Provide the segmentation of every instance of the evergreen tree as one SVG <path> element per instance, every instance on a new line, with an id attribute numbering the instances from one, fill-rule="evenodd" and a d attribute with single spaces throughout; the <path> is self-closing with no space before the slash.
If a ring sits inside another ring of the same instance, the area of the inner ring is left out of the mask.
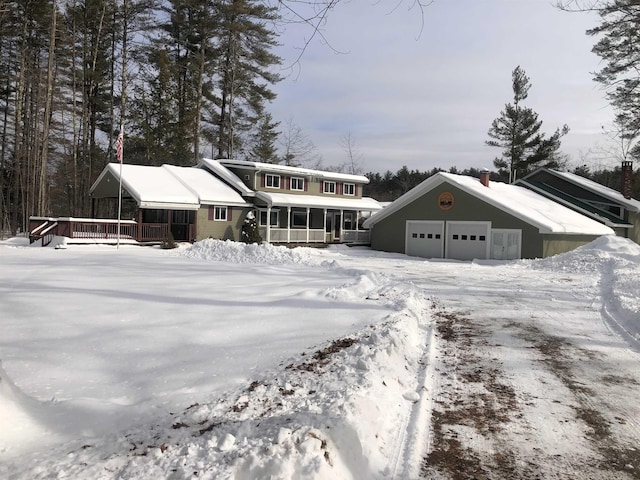
<path id="1" fill-rule="evenodd" d="M 259 244 L 262 243 L 262 239 L 259 233 L 259 230 L 256 218 L 254 212 L 250 211 L 247 214 L 243 223 L 241 233 L 241 241 L 244 243 L 251 244 L 255 243 Z"/>
<path id="2" fill-rule="evenodd" d="M 217 157 L 222 158 L 232 158 L 242 150 L 242 137 L 260 117 L 263 113 L 264 104 L 274 99 L 275 95 L 269 86 L 279 81 L 281 77 L 272 71 L 273 67 L 281 63 L 281 59 L 272 53 L 271 49 L 277 45 L 275 32 L 267 28 L 267 22 L 277 21 L 277 12 L 275 8 L 256 0 L 221 0 L 217 3 L 220 22 L 220 31 L 216 53 L 218 60 L 215 82 L 217 86 L 214 111 L 211 122 L 217 125 Z"/>
<path id="3" fill-rule="evenodd" d="M 595 80 L 607 88 L 607 96 L 616 113 L 615 124 L 624 147 L 623 156 L 640 157 L 640 108 L 640 3 L 636 0 L 607 0 L 599 3 L 597 9 L 601 18 L 601 25 L 586 32 L 599 38 L 592 51 L 601 57 L 604 67 L 596 73 Z"/>
<path id="4" fill-rule="evenodd" d="M 542 121 L 538 119 L 538 114 L 531 109 L 520 104 L 527 98 L 531 83 L 524 71 L 518 66 L 512 72 L 513 103 L 506 104 L 505 108 L 493 122 L 488 132 L 490 139 L 485 142 L 489 146 L 503 148 L 502 156 L 494 160 L 495 167 L 499 169 L 499 174 L 511 181 L 521 177 L 540 167 L 546 167 L 555 168 L 559 167 L 563 160 L 559 152 L 560 140 L 569 130 L 566 125 L 554 132 L 551 136 L 547 137 L 541 131 Z"/>
<path id="5" fill-rule="evenodd" d="M 268 163 L 279 163 L 275 142 L 278 137 L 279 132 L 275 130 L 278 126 L 280 122 L 274 122 L 271 114 L 265 113 L 258 123 L 256 133 L 254 134 L 253 145 L 248 155 L 249 158 L 254 161 Z"/>

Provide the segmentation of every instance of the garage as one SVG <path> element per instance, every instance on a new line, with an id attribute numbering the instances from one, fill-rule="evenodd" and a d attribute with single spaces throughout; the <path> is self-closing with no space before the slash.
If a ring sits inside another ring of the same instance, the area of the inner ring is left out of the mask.
<path id="1" fill-rule="evenodd" d="M 491 222 L 450 221 L 446 222 L 446 258 L 462 260 L 483 259 L 489 258 L 489 243 L 491 228 Z"/>
<path id="2" fill-rule="evenodd" d="M 458 260 L 540 258 L 568 251 L 590 242 L 602 235 L 614 235 L 613 229 L 523 187 L 489 180 L 489 172 L 483 172 L 480 179 L 439 171 L 365 221 L 363 227 L 370 230 L 371 249 L 429 258 L 446 258 Z"/>
<path id="3" fill-rule="evenodd" d="M 406 254 L 408 255 L 429 258 L 443 258 L 444 250 L 444 221 L 416 221 L 408 220 L 406 226 Z"/>

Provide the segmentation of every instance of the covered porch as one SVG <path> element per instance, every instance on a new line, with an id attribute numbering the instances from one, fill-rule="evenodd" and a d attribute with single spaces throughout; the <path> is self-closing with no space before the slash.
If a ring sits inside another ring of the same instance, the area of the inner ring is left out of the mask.
<path id="1" fill-rule="evenodd" d="M 285 194 L 277 194 L 258 192 L 256 197 L 264 203 L 263 207 L 258 204 L 258 220 L 260 234 L 263 240 L 269 243 L 337 243 L 368 244 L 370 240 L 369 231 L 361 227 L 362 223 L 372 212 L 381 209 L 380 205 L 372 199 L 347 199 Z"/>

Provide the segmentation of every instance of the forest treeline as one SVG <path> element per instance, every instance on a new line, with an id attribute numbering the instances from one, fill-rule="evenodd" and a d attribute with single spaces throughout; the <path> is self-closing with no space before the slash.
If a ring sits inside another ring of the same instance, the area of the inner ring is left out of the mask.
<path id="1" fill-rule="evenodd" d="M 115 143 L 122 124 L 124 128 L 126 163 L 192 165 L 203 155 L 218 157 L 265 155 L 264 149 L 271 147 L 275 125 L 265 107 L 275 96 L 271 88 L 279 79 L 279 58 L 271 52 L 277 41 L 278 10 L 267 1 L 245 0 L 0 0 L 0 230 L 23 230 L 30 215 L 89 215 L 89 189 L 107 163 L 116 160 Z"/>
<path id="2" fill-rule="evenodd" d="M 29 215 L 89 216 L 90 207 L 89 189 L 107 163 L 116 161 L 116 141 L 120 128 L 124 128 L 125 163 L 153 165 L 194 165 L 202 156 L 299 164 L 312 145 L 294 125 L 282 133 L 268 111 L 269 102 L 275 97 L 273 87 L 280 79 L 281 59 L 273 52 L 286 21 L 300 21 L 311 25 L 310 38 L 317 34 L 328 13 L 342 0 L 278 1 L 254 0 L 0 0 L 0 233 L 26 230 Z M 637 39 L 640 10 L 637 0 L 599 0 L 584 8 L 600 14 L 600 24 L 589 32 L 596 40 L 594 51 L 604 62 L 594 77 L 605 89 L 616 114 L 614 135 L 625 159 L 640 159 L 640 114 L 638 107 L 640 44 Z M 530 85 L 523 69 L 514 69 L 514 99 L 491 127 L 489 144 L 503 150 L 494 164 L 502 177 L 507 170 L 519 178 L 542 158 L 547 166 L 560 159 L 559 140 L 569 127 L 561 127 L 549 136 L 542 133 L 536 114 L 520 105 Z M 382 201 L 393 200 L 435 172 L 414 172 L 402 167 L 397 173 L 369 174 L 368 194 Z M 618 189 L 619 171 L 585 172 L 595 180 Z M 356 162 L 350 135 L 346 143 L 352 168 Z M 580 8 L 581 2 L 558 1 L 560 8 Z M 274 142 L 283 135 L 284 153 L 279 155 Z M 308 8 L 311 16 L 299 15 L 300 8 Z M 465 170 L 458 172 L 478 176 L 478 171 Z M 527 132 L 521 132 L 522 125 L 531 125 Z"/>
<path id="3" fill-rule="evenodd" d="M 388 171 L 383 174 L 371 172 L 365 174 L 370 183 L 364 187 L 363 195 L 371 197 L 381 202 L 389 202 L 396 199 L 430 177 L 440 172 L 446 172 L 480 178 L 482 170 L 474 168 L 459 170 L 454 166 L 447 170 L 436 168 L 427 171 L 411 170 L 404 166 L 395 172 Z M 621 187 L 621 168 L 616 166 L 613 170 L 601 169 L 591 171 L 586 165 L 572 169 L 571 172 L 589 179 L 619 191 Z M 634 172 L 633 183 L 633 198 L 640 198 L 640 168 Z M 498 172 L 490 172 L 490 181 L 506 181 L 505 175 Z"/>

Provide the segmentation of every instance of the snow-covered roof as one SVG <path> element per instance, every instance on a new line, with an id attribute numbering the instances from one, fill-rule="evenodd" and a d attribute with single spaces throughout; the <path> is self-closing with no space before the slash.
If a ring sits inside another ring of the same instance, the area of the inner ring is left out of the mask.
<path id="1" fill-rule="evenodd" d="M 477 179 L 472 177 L 442 172 L 432 176 L 393 202 L 381 211 L 365 221 L 364 227 L 367 228 L 392 214 L 434 188 L 445 182 L 457 187 L 473 196 L 538 228 L 540 233 L 555 234 L 577 234 L 604 235 L 615 234 L 612 229 L 523 187 L 497 182 L 491 182 L 487 188 Z"/>
<path id="2" fill-rule="evenodd" d="M 217 160 L 204 158 L 198 163 L 198 167 L 203 167 L 220 178 L 238 191 L 241 195 L 249 197 L 255 196 L 255 192 L 247 186 L 244 183 L 238 176 L 224 166 Z"/>
<path id="3" fill-rule="evenodd" d="M 191 167 L 181 167 L 169 165 L 163 165 L 163 168 L 167 169 L 183 183 L 188 188 L 197 195 L 201 204 L 212 205 L 210 204 L 237 205 L 242 206 L 247 205 L 246 201 L 232 188 L 203 169 Z"/>
<path id="4" fill-rule="evenodd" d="M 261 192 L 256 192 L 256 197 L 264 201 L 271 206 L 300 207 L 337 209 L 351 210 L 377 211 L 383 208 L 376 200 L 369 197 L 357 198 L 348 198 L 327 196 L 311 195 L 303 195 Z"/>
<path id="5" fill-rule="evenodd" d="M 243 168 L 247 168 L 264 171 L 284 173 L 294 175 L 303 175 L 316 177 L 364 184 L 368 184 L 369 180 L 366 176 L 349 174 L 326 171 L 275 164 L 236 160 L 222 159 L 218 161 L 225 166 Z"/>
<path id="6" fill-rule="evenodd" d="M 122 172 L 122 186 L 131 195 L 141 208 L 150 208 L 192 210 L 197 210 L 201 204 L 221 203 L 227 205 L 245 205 L 246 203 L 239 194 L 221 181 L 203 170 L 192 167 L 181 167 L 165 165 L 163 167 L 110 163 L 105 168 L 92 187 L 92 193 L 103 180 L 108 173 L 112 175 L 118 181 Z"/>
<path id="7" fill-rule="evenodd" d="M 623 206 L 631 211 L 640 212 L 640 201 L 633 199 L 627 199 L 618 191 L 586 178 L 569 172 L 562 172 L 549 169 L 544 169 L 552 174 L 565 179 L 570 182 L 579 185 L 585 189 L 609 199 Z"/>

